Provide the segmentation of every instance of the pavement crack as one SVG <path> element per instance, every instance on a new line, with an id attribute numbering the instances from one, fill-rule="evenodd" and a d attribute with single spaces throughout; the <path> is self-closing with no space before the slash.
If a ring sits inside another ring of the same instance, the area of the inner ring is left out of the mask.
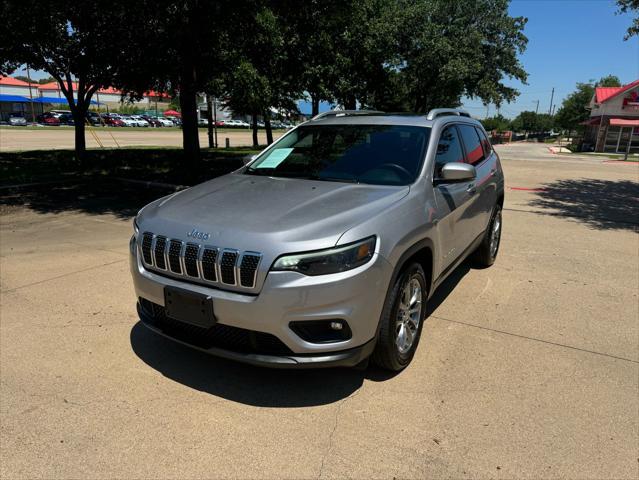
<path id="1" fill-rule="evenodd" d="M 607 357 L 618 360 L 639 364 L 639 361 L 627 358 L 605 353 L 564 344 L 527 336 L 483 326 L 446 318 L 435 315 L 430 315 L 430 318 L 434 318 L 440 320 L 480 329 L 524 339 L 560 347 Z"/>
<path id="2" fill-rule="evenodd" d="M 69 276 L 79 273 L 81 273 L 92 270 L 119 263 L 127 261 L 126 259 L 121 259 L 114 261 L 105 263 L 89 267 L 75 271 L 63 274 L 53 277 L 45 279 L 28 284 L 5 290 L 2 290 L 0 293 L 8 293 L 33 286 L 37 285 Z"/>
<path id="3" fill-rule="evenodd" d="M 318 479 L 322 477 L 324 471 L 325 463 L 329 456 L 331 452 L 333 445 L 333 438 L 339 422 L 339 417 L 341 413 L 343 406 L 350 400 L 355 397 L 361 392 L 361 388 L 353 394 L 347 397 L 340 402 L 336 410 L 333 427 L 329 435 L 328 444 L 327 448 L 322 458 L 319 472 L 317 478 Z"/>

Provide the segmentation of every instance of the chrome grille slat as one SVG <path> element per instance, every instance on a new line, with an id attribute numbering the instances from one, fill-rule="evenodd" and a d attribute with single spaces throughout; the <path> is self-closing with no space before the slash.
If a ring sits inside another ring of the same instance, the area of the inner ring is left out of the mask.
<path id="1" fill-rule="evenodd" d="M 161 270 L 173 276 L 201 283 L 221 286 L 226 285 L 250 289 L 255 288 L 257 275 L 262 256 L 259 252 L 249 251 L 241 252 L 235 249 L 218 247 L 173 239 L 150 232 L 144 232 L 138 239 L 138 247 L 141 257 L 142 263 L 151 270 Z"/>
<path id="2" fill-rule="evenodd" d="M 200 271 L 198 267 L 198 262 L 200 246 L 196 244 L 188 243 L 184 246 L 183 265 L 183 271 L 187 276 L 196 278 L 200 278 Z"/>
<path id="3" fill-rule="evenodd" d="M 153 249 L 154 261 L 154 266 L 159 269 L 163 270 L 167 270 L 166 247 L 167 237 L 157 235 L 154 240 L 155 241 Z"/>
<path id="4" fill-rule="evenodd" d="M 183 273 L 182 265 L 181 261 L 182 245 L 182 241 L 171 239 L 173 240 L 169 240 L 168 259 L 168 264 L 171 272 L 179 274 Z"/>
<path id="5" fill-rule="evenodd" d="M 221 258 L 219 262 L 220 268 L 220 279 L 224 284 L 231 285 L 237 285 L 236 274 L 236 269 L 239 253 L 237 250 L 225 249 L 222 252 Z"/>

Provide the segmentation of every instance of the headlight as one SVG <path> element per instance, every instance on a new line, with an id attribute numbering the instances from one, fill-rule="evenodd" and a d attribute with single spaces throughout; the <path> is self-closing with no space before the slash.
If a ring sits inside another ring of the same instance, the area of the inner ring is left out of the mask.
<path id="1" fill-rule="evenodd" d="M 372 236 L 354 243 L 342 246 L 314 252 L 286 255 L 281 257 L 276 260 L 272 268 L 275 271 L 296 271 L 303 274 L 313 276 L 340 272 L 352 269 L 367 263 L 372 257 L 375 251 L 376 241 L 376 237 Z"/>

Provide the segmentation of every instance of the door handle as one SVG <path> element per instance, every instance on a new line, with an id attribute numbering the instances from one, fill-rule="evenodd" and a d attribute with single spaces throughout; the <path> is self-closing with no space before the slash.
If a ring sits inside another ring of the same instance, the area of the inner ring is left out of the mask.
<path id="1" fill-rule="evenodd" d="M 472 183 L 468 185 L 466 191 L 471 195 L 475 194 L 477 190 L 477 189 L 474 183 Z"/>

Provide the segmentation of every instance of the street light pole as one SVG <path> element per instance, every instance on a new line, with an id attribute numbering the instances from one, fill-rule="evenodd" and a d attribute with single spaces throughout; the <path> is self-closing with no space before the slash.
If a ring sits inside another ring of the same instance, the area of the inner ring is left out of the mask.
<path id="1" fill-rule="evenodd" d="M 28 64 L 26 67 L 27 75 L 29 83 L 29 87 L 30 107 L 31 107 L 32 119 L 31 123 L 35 123 L 35 115 L 33 102 L 32 89 L 32 82 L 30 76 L 30 70 Z"/>
<path id="2" fill-rule="evenodd" d="M 554 97 L 554 86 L 552 89 L 550 102 L 548 114 L 551 115 L 551 111 Z"/>
<path id="3" fill-rule="evenodd" d="M 536 100 L 536 108 L 535 113 L 538 114 L 539 104 L 540 101 L 538 100 Z"/>

